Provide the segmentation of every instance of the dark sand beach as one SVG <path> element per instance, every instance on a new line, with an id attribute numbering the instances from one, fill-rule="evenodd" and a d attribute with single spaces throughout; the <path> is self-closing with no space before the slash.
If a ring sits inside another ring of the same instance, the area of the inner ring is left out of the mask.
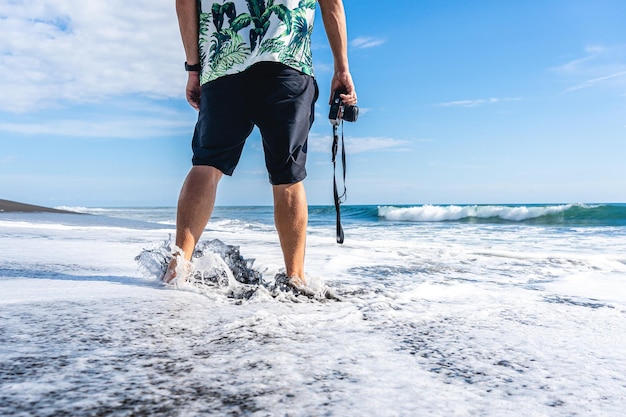
<path id="1" fill-rule="evenodd" d="M 74 212 L 69 211 L 28 204 L 21 203 L 7 200 L 0 199 L 0 212 L 39 212 L 60 213 L 64 213 L 79 214 Z"/>

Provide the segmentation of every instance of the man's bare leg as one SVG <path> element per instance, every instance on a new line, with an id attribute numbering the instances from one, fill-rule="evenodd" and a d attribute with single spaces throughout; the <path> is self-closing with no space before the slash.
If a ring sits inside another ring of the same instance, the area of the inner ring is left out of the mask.
<path id="1" fill-rule="evenodd" d="M 293 184 L 277 185 L 273 186 L 274 204 L 274 215 L 275 223 L 278 234 L 285 263 L 287 276 L 291 278 L 299 277 L 299 281 L 291 283 L 298 285 L 305 285 L 306 281 L 304 273 L 304 264 L 306 240 L 306 231 L 308 220 L 308 208 L 304 186 L 302 182 Z"/>
<path id="2" fill-rule="evenodd" d="M 176 246 L 182 250 L 186 260 L 190 260 L 196 245 L 211 216 L 215 203 L 216 193 L 218 184 L 223 174 L 216 168 L 209 166 L 194 166 L 190 171 L 183 185 L 178 202 L 176 228 Z M 176 257 L 170 263 L 162 281 L 171 282 L 176 276 Z"/>

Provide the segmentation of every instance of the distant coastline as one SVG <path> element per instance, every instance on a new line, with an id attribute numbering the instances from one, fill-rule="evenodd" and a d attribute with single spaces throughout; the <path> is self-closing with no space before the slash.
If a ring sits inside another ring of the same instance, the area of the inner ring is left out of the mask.
<path id="1" fill-rule="evenodd" d="M 34 213 L 39 212 L 56 213 L 77 214 L 81 214 L 79 213 L 65 210 L 61 210 L 52 208 L 34 205 L 22 203 L 6 200 L 0 199 L 0 212 L 21 212 Z"/>

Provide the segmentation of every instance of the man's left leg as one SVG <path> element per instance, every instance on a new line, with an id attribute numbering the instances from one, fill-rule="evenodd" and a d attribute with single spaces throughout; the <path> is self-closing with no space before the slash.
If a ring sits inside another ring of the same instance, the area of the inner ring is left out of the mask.
<path id="1" fill-rule="evenodd" d="M 304 266 L 308 212 L 305 190 L 302 181 L 306 176 L 306 163 L 308 134 L 314 119 L 315 103 L 318 93 L 317 85 L 315 79 L 283 64 L 269 62 L 258 64 L 255 71 L 250 72 L 254 99 L 251 106 L 251 119 L 259 128 L 263 141 L 266 165 L 273 188 L 274 202 L 274 218 L 283 254 L 287 276 L 293 286 L 306 286 Z"/>
<path id="2" fill-rule="evenodd" d="M 306 281 L 304 271 L 304 265 L 306 241 L 306 232 L 308 220 L 308 208 L 304 186 L 302 182 L 291 184 L 273 185 L 274 205 L 274 216 L 276 228 L 278 233 L 285 264 L 287 277 L 291 278 L 291 283 L 299 286 L 306 285 Z"/>
<path id="3" fill-rule="evenodd" d="M 176 229 L 176 245 L 183 253 L 174 253 L 174 257 L 170 262 L 162 280 L 168 284 L 176 278 L 177 256 L 183 254 L 185 260 L 190 261 L 196 245 L 210 218 L 214 208 L 217 189 L 218 184 L 223 175 L 220 170 L 211 166 L 194 166 L 188 174 L 180 193 L 177 210 Z"/>

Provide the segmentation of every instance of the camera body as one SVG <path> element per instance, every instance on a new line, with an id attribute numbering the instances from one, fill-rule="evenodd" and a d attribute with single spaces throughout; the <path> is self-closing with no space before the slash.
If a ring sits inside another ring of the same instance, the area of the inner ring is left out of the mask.
<path id="1" fill-rule="evenodd" d="M 356 122 L 358 118 L 359 113 L 359 109 L 357 106 L 349 105 L 345 105 L 341 99 L 340 94 L 345 94 L 348 92 L 342 89 L 336 89 L 331 104 L 329 115 L 329 119 L 331 124 L 335 125 L 339 124 L 342 119 L 348 122 Z"/>

